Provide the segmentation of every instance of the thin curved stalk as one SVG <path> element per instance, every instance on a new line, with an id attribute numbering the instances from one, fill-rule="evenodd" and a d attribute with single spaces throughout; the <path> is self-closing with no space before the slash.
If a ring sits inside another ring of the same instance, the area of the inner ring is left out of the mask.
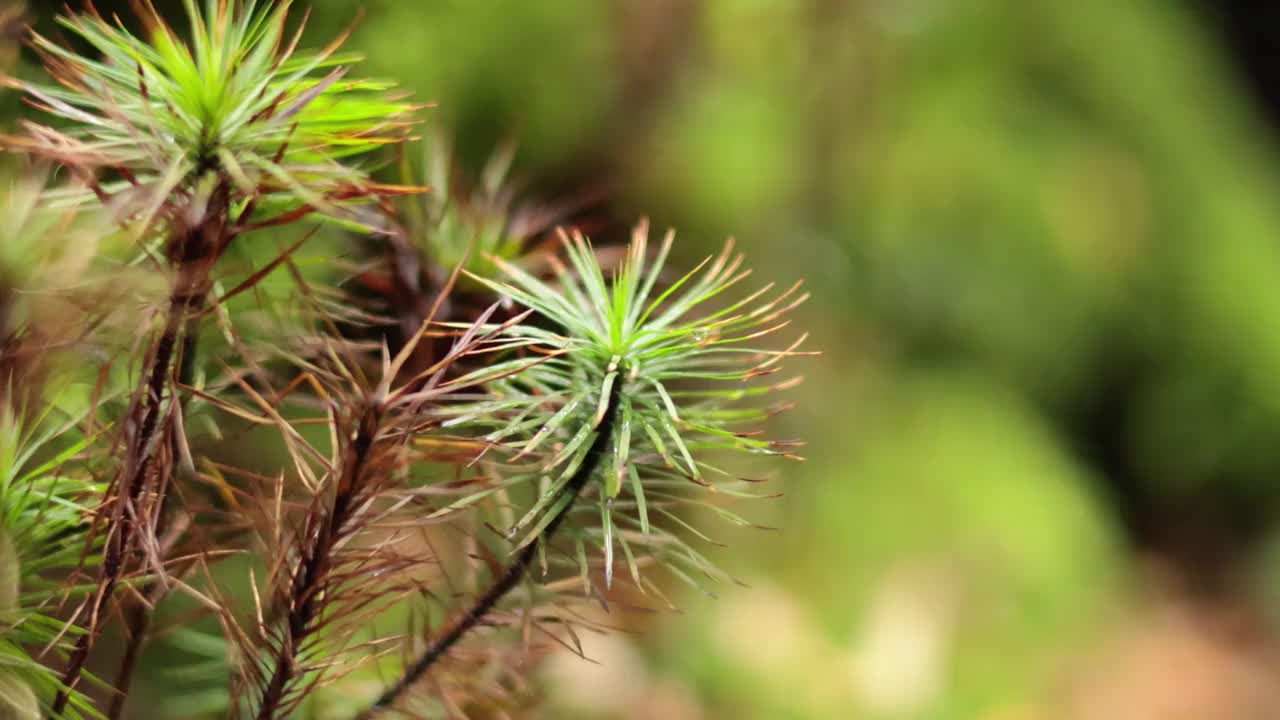
<path id="1" fill-rule="evenodd" d="M 150 630 L 155 606 L 165 598 L 169 588 L 152 581 L 142 590 L 141 595 L 146 600 L 132 607 L 126 617 L 127 642 L 113 686 L 114 693 L 106 716 L 108 720 L 117 720 L 122 717 L 129 694 L 135 670 Z M 198 347 L 199 318 L 188 312 L 183 333 L 181 353 L 178 360 L 178 384 L 191 385 Z M 176 543 L 189 524 L 190 517 L 185 517 L 180 523 L 165 532 L 167 540 L 160 545 L 166 549 Z"/>
<path id="2" fill-rule="evenodd" d="M 154 609 L 167 595 L 169 587 L 152 581 L 140 592 L 142 599 L 127 614 L 126 621 L 128 636 L 127 644 L 113 685 L 114 693 L 106 716 L 108 720 L 117 720 L 123 716 L 135 671 L 152 625 Z M 182 515 L 164 531 L 165 537 L 161 544 L 162 555 L 167 555 L 189 527 L 191 520 L 190 515 Z"/>
<path id="3" fill-rule="evenodd" d="M 388 688 L 375 704 L 359 717 L 364 720 L 384 710 L 388 710 L 466 635 L 481 623 L 503 598 L 521 582 L 536 558 L 539 544 L 548 541 L 560 527 L 576 504 L 578 498 L 597 468 L 605 452 L 617 414 L 622 382 L 614 382 L 593 442 L 582 463 L 562 492 L 574 499 L 563 507 L 547 525 L 541 537 L 522 548 L 503 573 L 465 612 L 437 637 L 392 687 Z"/>
<path id="4" fill-rule="evenodd" d="M 227 185 L 219 185 L 212 195 L 202 222 L 174 233 L 169 244 L 169 259 L 175 273 L 162 331 L 155 345 L 140 391 L 141 418 L 128 438 L 125 461 L 116 482 L 113 508 L 106 522 L 106 534 L 97 588 L 88 608 L 87 625 L 72 651 L 51 708 L 55 717 L 63 714 L 70 699 L 70 694 L 78 685 L 130 556 L 137 551 L 138 534 L 147 530 L 145 524 L 158 522 L 168 484 L 167 478 L 154 477 L 153 464 L 166 431 L 162 418 L 165 413 L 165 394 L 172 386 L 171 380 L 184 330 L 194 310 L 205 302 L 212 265 L 229 240 L 227 229 L 229 195 Z M 150 518 L 137 514 L 138 504 L 149 489 L 161 496 L 154 499 L 157 514 Z"/>
<path id="5" fill-rule="evenodd" d="M 352 512 L 359 504 L 357 499 L 362 489 L 362 477 L 373 447 L 378 428 L 377 411 L 371 408 L 362 419 L 336 490 L 332 508 L 327 512 L 311 514 L 299 543 L 303 554 L 290 580 L 289 601 L 284 627 L 285 633 L 276 652 L 273 672 L 264 690 L 257 716 L 258 720 L 274 720 L 288 699 L 290 684 L 298 674 L 298 660 L 307 637 L 315 631 L 314 623 L 323 608 L 324 590 L 329 579 L 335 550 L 352 516 Z"/>
<path id="6" fill-rule="evenodd" d="M 113 685 L 114 691 L 106 717 L 110 720 L 118 720 L 123 714 L 135 670 L 145 644 L 145 639 L 151 627 L 152 611 L 145 603 L 139 603 L 129 611 L 127 618 L 128 643 Z M 153 602 L 158 599 L 155 587 L 151 587 L 146 602 Z"/>
<path id="7" fill-rule="evenodd" d="M 145 387 L 145 408 L 138 432 L 130 441 L 128 456 L 133 467 L 126 467 L 120 486 L 121 500 L 109 521 L 98 588 L 90 606 L 86 631 L 80 635 L 72 652 L 62 679 L 63 689 L 59 691 L 52 705 L 53 715 L 58 716 L 64 711 L 71 691 L 77 686 L 118 583 L 122 576 L 127 557 L 134 547 L 139 523 L 144 518 L 130 517 L 125 507 L 134 508 L 144 492 L 154 456 L 155 442 L 158 438 L 164 393 L 172 367 L 174 351 L 189 299 L 185 293 L 175 293 L 169 307 L 165 327 L 156 347 Z"/>

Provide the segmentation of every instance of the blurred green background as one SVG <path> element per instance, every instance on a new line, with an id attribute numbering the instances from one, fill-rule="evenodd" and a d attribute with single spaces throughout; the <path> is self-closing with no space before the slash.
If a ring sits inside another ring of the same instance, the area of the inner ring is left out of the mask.
<path id="1" fill-rule="evenodd" d="M 600 197 L 577 217 L 601 243 L 620 240 L 638 216 L 678 229 L 684 260 L 695 260 L 731 235 L 739 239 L 762 282 L 805 278 L 815 297 L 796 317 L 825 355 L 792 364 L 807 377 L 776 434 L 807 438 L 808 463 L 787 465 L 773 482 L 784 497 L 746 510 L 776 532 L 711 527 L 721 561 L 747 585 L 680 597 L 682 611 L 629 622 L 643 632 L 586 639 L 597 666 L 567 657 L 545 667 L 553 718 L 815 718 L 1025 720 L 1044 718 L 1280 718 L 1280 484 L 1280 172 L 1273 129 L 1214 19 L 1194 3 L 1150 0 L 558 0 L 318 0 L 308 36 L 320 45 L 359 17 L 350 45 L 367 55 L 366 73 L 398 79 L 420 99 L 437 103 L 426 123 L 455 137 L 462 163 L 476 169 L 504 138 L 520 142 L 516 170 L 531 201 Z M 31 3 L 43 27 L 58 7 Z"/>

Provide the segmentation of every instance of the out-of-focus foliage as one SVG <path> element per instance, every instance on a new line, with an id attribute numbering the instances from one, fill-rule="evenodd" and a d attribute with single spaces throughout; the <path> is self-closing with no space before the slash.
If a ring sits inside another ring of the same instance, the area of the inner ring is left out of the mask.
<path id="1" fill-rule="evenodd" d="M 409 246 L 442 272 L 461 266 L 466 273 L 460 280 L 470 284 L 471 276 L 492 277 L 497 273 L 492 257 L 509 262 L 523 251 L 533 235 L 546 228 L 532 226 L 517 215 L 513 188 L 508 177 L 516 148 L 511 142 L 498 147 L 488 160 L 473 187 L 462 186 L 455 176 L 454 155 L 451 141 L 437 131 L 423 141 L 423 174 L 431 191 L 422 195 L 409 197 L 401 204 L 405 235 Z M 414 185 L 413 164 L 406 159 L 402 183 Z M 435 285 L 442 285 L 445 278 L 433 278 Z"/>
<path id="2" fill-rule="evenodd" d="M 96 489 L 92 478 L 64 475 L 61 464 L 84 449 L 86 442 L 58 427 L 60 420 L 49 411 L 29 420 L 20 416 L 22 409 L 11 404 L 14 397 L 8 386 L 0 403 L 0 691 L 0 717 L 22 720 L 41 717 L 48 709 L 36 696 L 48 697 L 61 683 L 44 663 L 44 655 L 64 653 L 79 630 L 58 618 L 55 609 L 65 593 L 60 583 L 49 581 L 48 574 L 74 568 L 93 559 L 85 556 L 82 500 Z M 83 698 L 75 695 L 66 713 L 67 718 L 79 718 L 93 711 Z M 56 438 L 71 445 L 52 452 L 47 446 Z M 24 648 L 45 648 L 40 657 L 33 657 Z"/>
<path id="3" fill-rule="evenodd" d="M 315 53 L 298 53 L 287 26 L 290 2 L 269 3 L 184 0 L 189 34 L 184 40 L 148 3 L 139 3 L 137 17 L 146 29 L 136 34 L 98 13 L 93 6 L 58 18 L 59 27 L 93 49 L 87 55 L 34 33 L 31 42 L 54 82 L 8 82 L 27 95 L 32 105 L 72 127 L 67 131 L 25 120 L 23 135 L 8 138 L 5 144 L 40 157 L 85 168 L 111 167 L 126 177 L 119 187 L 141 197 L 115 198 L 113 204 L 124 218 L 140 213 L 135 204 L 154 214 L 168 195 L 190 192 L 212 167 L 224 170 L 239 191 L 256 200 L 284 191 L 317 207 L 362 194 L 353 189 L 365 181 L 363 173 L 336 162 L 400 142 L 414 106 L 384 96 L 393 83 L 344 78 L 357 56 L 339 54 L 340 40 Z"/>
<path id="4" fill-rule="evenodd" d="M 1160 3 L 979 2 L 796 2 L 623 3 L 606 22 L 582 11 L 562 45 L 545 43 L 491 75 L 506 51 L 486 53 L 466 82 L 423 88 L 454 118 L 471 118 L 495 107 L 517 108 L 499 128 L 459 126 L 470 147 L 482 148 L 509 125 L 544 129 L 568 107 L 580 117 L 613 119 L 642 110 L 647 122 L 612 126 L 628 140 L 614 143 L 608 130 L 559 138 L 555 151 L 615 170 L 625 204 L 708 237 L 732 233 L 787 271 L 800 267 L 832 298 L 810 316 L 843 342 L 805 385 L 821 416 L 805 421 L 815 437 L 811 481 L 791 490 L 785 554 L 746 559 L 752 536 L 733 536 L 729 562 L 753 575 L 783 573 L 772 583 L 834 655 L 799 653 L 788 666 L 805 678 L 842 656 L 871 664 L 881 593 L 967 595 L 919 611 L 961 629 L 920 672 L 932 687 L 920 705 L 880 702 L 871 680 L 836 671 L 837 707 L 887 707 L 887 717 L 977 717 L 1042 695 L 1055 659 L 1086 647 L 1102 607 L 1124 593 L 1133 560 L 1122 550 L 1115 475 L 1161 506 L 1188 508 L 1211 529 L 1267 495 L 1267 480 L 1280 463 L 1268 429 L 1276 425 L 1277 332 L 1268 310 L 1280 304 L 1274 159 L 1267 138 L 1235 79 L 1191 10 Z M 700 670 L 693 686 L 714 689 L 708 717 L 729 716 L 772 693 L 760 717 L 831 717 L 833 706 L 800 707 L 787 675 L 743 669 L 750 643 L 722 652 L 688 637 L 704 616 L 731 617 L 733 599 L 698 607 L 693 624 L 675 624 L 661 665 L 680 655 Z M 521 49 L 529 26 L 514 19 L 494 24 L 464 55 L 492 44 Z M 547 69 L 574 62 L 584 89 L 539 84 Z M 661 93 L 629 95 L 637 65 L 659 67 Z M 415 33 L 443 34 L 483 12 L 456 8 L 443 23 L 423 22 Z M 608 70 L 578 60 L 589 42 L 608 42 Z M 369 19 L 366 34 L 417 12 L 399 5 Z M 531 159 L 553 169 L 569 162 L 527 141 Z M 737 631 L 763 643 L 769 623 L 754 618 Z M 370 57 L 375 66 L 409 52 L 399 47 Z M 519 104 L 532 86 L 543 91 L 534 103 Z M 601 73 L 613 91 L 598 94 Z"/>

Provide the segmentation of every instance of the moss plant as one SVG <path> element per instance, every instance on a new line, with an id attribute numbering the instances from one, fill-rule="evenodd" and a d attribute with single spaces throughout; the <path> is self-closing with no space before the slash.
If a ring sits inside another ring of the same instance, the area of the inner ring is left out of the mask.
<path id="1" fill-rule="evenodd" d="M 635 583 L 643 583 L 638 556 L 660 561 L 668 571 L 687 579 L 690 572 L 723 575 L 680 536 L 677 505 L 704 503 L 707 491 L 739 492 L 740 480 L 706 459 L 718 449 L 790 456 L 787 443 L 762 439 L 750 427 L 778 409 L 735 406 L 736 401 L 787 387 L 789 383 L 743 388 L 743 382 L 775 373 L 784 357 L 796 354 L 803 336 L 785 351 L 762 351 L 741 345 L 786 327 L 783 315 L 806 298 L 792 289 L 768 298 L 770 286 L 713 310 L 699 311 L 749 276 L 731 246 L 663 289 L 658 282 L 675 236 L 669 233 L 649 266 L 646 223 L 637 228 L 623 264 L 608 281 L 583 235 L 562 236 L 569 266 L 557 262 L 555 284 L 539 279 L 497 257 L 492 259 L 509 277 L 503 284 L 473 275 L 475 280 L 539 314 L 551 327 L 522 323 L 508 332 L 564 351 L 543 363 L 494 383 L 493 396 L 476 407 L 456 407 L 460 421 L 491 428 L 484 439 L 518 448 L 516 458 L 554 447 L 531 472 L 509 472 L 498 487 L 508 492 L 522 484 L 535 488 L 529 508 L 506 530 L 516 549 L 515 557 L 484 593 L 438 636 L 376 704 L 388 709 L 526 577 L 537 556 L 561 529 L 574 540 L 577 568 L 588 589 L 592 572 L 585 547 L 602 552 L 605 590 L 613 585 L 616 547 Z M 444 512 L 478 501 L 496 488 L 465 498 Z M 730 511 L 705 503 L 730 519 L 747 524 Z M 701 382 L 733 385 L 728 389 L 700 388 Z"/>
<path id="2" fill-rule="evenodd" d="M 73 458 L 83 451 L 89 441 L 50 412 L 23 419 L 21 409 L 7 403 L 0 405 L 0 687 L 6 688 L 0 700 L 9 704 L 7 717 L 40 717 L 50 697 L 58 695 L 63 688 L 57 674 L 42 661 L 68 649 L 82 629 L 63 625 L 56 617 L 57 606 L 65 594 L 78 592 L 53 580 L 96 558 L 96 545 L 87 539 L 83 523 L 88 503 L 103 490 Z M 67 692 L 67 706 L 61 711 L 71 718 L 93 713 L 85 697 Z"/>
<path id="3" fill-rule="evenodd" d="M 644 222 L 613 264 L 577 231 L 560 232 L 560 250 L 528 263 L 524 254 L 552 215 L 514 211 L 506 178 L 512 157 L 500 151 L 473 190 L 459 191 L 436 145 L 435 196 L 388 202 L 423 188 L 379 184 L 369 176 L 408 135 L 419 108 L 392 94 L 390 82 L 352 79 L 341 37 L 318 52 L 303 51 L 302 30 L 287 31 L 290 2 L 185 0 L 186 27 L 170 28 L 146 0 L 136 4 L 141 35 L 89 8 L 58 20 L 84 52 L 33 33 L 30 43 L 48 68 L 49 82 L 5 81 L 36 109 L 3 143 L 7 151 L 53 166 L 62 184 L 31 198 L 43 175 L 8 184 L 5 202 L 15 236 L 0 264 L 0 685 L 5 717 L 121 717 L 139 681 L 193 715 L 239 717 L 441 717 L 509 712 L 537 699 L 525 677 L 529 661 L 559 644 L 573 648 L 584 602 L 607 601 L 621 582 L 660 600 L 669 583 L 727 579 L 698 547 L 705 515 L 747 525 L 726 503 L 756 496 L 734 455 L 792 457 L 793 442 L 766 439 L 759 426 L 786 406 L 759 402 L 796 382 L 776 375 L 804 341 L 761 350 L 804 296 L 798 286 L 738 293 L 749 275 L 732 245 L 685 274 L 668 271 L 673 233 L 652 249 Z M 344 291 L 370 269 L 302 254 L 326 224 L 390 261 L 401 287 L 372 307 Z M 62 282 L 30 241 L 47 228 L 77 228 L 76 252 L 61 255 Z M 175 685 L 146 678 L 153 644 L 194 659 Z M 80 313 L 43 312 L 53 301 L 79 307 Z M 216 353 L 200 337 L 220 336 Z M 110 631 L 120 647 L 97 641 Z"/>

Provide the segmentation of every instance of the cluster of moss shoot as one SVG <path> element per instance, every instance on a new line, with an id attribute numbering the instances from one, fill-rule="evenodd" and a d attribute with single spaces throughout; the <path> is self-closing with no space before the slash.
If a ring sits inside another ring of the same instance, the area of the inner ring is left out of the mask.
<path id="1" fill-rule="evenodd" d="M 405 160 L 421 108 L 396 95 L 392 83 L 351 78 L 341 38 L 319 51 L 301 50 L 301 29 L 288 30 L 288 0 L 186 0 L 187 27 L 171 28 L 145 0 L 126 23 L 88 9 L 58 18 L 71 45 L 29 35 L 49 80 L 4 82 L 35 109 L 1 144 L 27 170 L 5 180 L 0 237 L 0 717 L 122 717 L 143 655 L 158 643 L 190 662 L 170 685 L 184 713 L 266 718 L 379 716 L 450 717 L 530 703 L 530 661 L 558 645 L 580 652 L 576 629 L 602 624 L 584 605 L 625 606 L 666 598 L 663 587 L 728 579 L 698 548 L 707 516 L 748 525 L 729 505 L 758 495 L 735 455 L 792 456 L 793 443 L 766 439 L 757 427 L 787 406 L 760 402 L 796 381 L 775 375 L 804 339 L 770 351 L 755 344 L 787 326 L 786 314 L 806 297 L 798 287 L 739 292 L 749 274 L 732 245 L 683 274 L 667 269 L 673 234 L 653 245 L 642 221 L 621 253 L 597 253 L 582 234 L 521 213 L 503 184 L 511 153 L 500 152 L 475 189 L 452 182 L 446 154 L 433 142 L 424 168 Z M 378 183 L 370 175 L 399 156 L 402 184 Z"/>

